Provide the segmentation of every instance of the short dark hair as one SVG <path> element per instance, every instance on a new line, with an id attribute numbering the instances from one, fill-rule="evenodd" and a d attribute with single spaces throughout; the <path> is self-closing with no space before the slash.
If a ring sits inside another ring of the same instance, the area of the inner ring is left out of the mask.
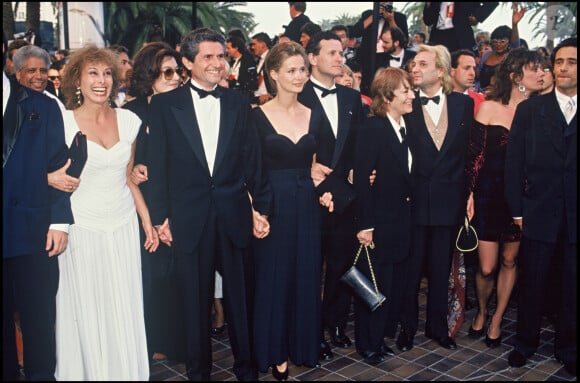
<path id="1" fill-rule="evenodd" d="M 577 37 L 570 37 L 560 42 L 554 49 L 550 57 L 551 57 L 552 66 L 554 65 L 556 54 L 561 48 L 566 47 L 577 47 Z"/>
<path id="2" fill-rule="evenodd" d="M 305 33 L 309 36 L 311 37 L 315 34 L 322 31 L 321 27 L 317 24 L 310 22 L 306 22 L 300 29 L 300 33 Z"/>
<path id="3" fill-rule="evenodd" d="M 199 44 L 202 42 L 217 42 L 221 44 L 225 54 L 225 48 L 226 44 L 224 36 L 218 32 L 209 28 L 199 28 L 189 32 L 183 39 L 181 42 L 181 52 L 182 56 L 188 59 L 189 61 L 194 62 L 195 58 L 199 52 Z"/>
<path id="4" fill-rule="evenodd" d="M 261 32 L 256 34 L 251 38 L 265 43 L 269 50 L 272 46 L 272 41 L 267 33 L 263 32 Z"/>
<path id="5" fill-rule="evenodd" d="M 404 49 L 406 47 L 407 43 L 407 38 L 401 29 L 397 27 L 389 27 L 384 29 L 383 33 L 387 32 L 385 31 L 390 31 L 393 42 L 398 41 L 399 41 L 399 46 Z"/>
<path id="6" fill-rule="evenodd" d="M 305 12 L 306 8 L 306 2 L 288 2 L 289 6 L 294 6 L 295 9 L 300 12 Z"/>
<path id="7" fill-rule="evenodd" d="M 466 55 L 475 58 L 475 53 L 472 51 L 468 49 L 461 49 L 451 52 L 451 68 L 457 68 L 458 64 L 458 61 L 460 57 Z"/>
<path id="8" fill-rule="evenodd" d="M 306 50 L 307 54 L 311 53 L 317 56 L 320 52 L 320 42 L 323 40 L 336 40 L 341 42 L 340 38 L 332 31 L 324 31 L 317 33 L 311 37 L 307 45 Z"/>
<path id="9" fill-rule="evenodd" d="M 419 35 L 422 39 L 424 43 L 426 40 L 426 34 L 422 32 L 417 32 L 413 35 Z"/>
<path id="10" fill-rule="evenodd" d="M 237 28 L 231 30 L 227 33 L 228 37 L 236 37 L 242 40 L 244 43 L 245 45 L 246 39 L 246 38 L 242 30 Z"/>
<path id="11" fill-rule="evenodd" d="M 330 31 L 334 32 L 339 31 L 343 31 L 345 32 L 347 37 L 349 37 L 349 33 L 348 29 L 345 25 L 339 24 L 338 24 L 331 27 Z"/>

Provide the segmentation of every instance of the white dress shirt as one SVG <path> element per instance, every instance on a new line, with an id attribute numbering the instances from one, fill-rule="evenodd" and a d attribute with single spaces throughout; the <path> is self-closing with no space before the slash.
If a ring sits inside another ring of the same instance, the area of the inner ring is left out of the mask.
<path id="1" fill-rule="evenodd" d="M 194 109 L 199 128 L 203 146 L 210 174 L 213 174 L 215 158 L 218 142 L 220 123 L 220 116 L 221 108 L 220 99 L 210 96 L 204 97 L 202 100 L 196 90 L 189 88 L 192 95 Z M 198 88 L 205 89 L 191 78 L 192 84 Z"/>
<path id="2" fill-rule="evenodd" d="M 338 108 L 337 93 L 329 94 L 322 98 L 322 91 L 315 87 L 313 87 L 316 94 L 320 100 L 323 107 L 325 113 L 330 123 L 332 130 L 336 139 L 337 136 L 338 124 Z M 332 89 L 336 88 L 336 85 L 334 84 L 329 88 L 327 88 L 318 81 L 311 75 L 310 80 L 315 84 L 323 88 Z"/>

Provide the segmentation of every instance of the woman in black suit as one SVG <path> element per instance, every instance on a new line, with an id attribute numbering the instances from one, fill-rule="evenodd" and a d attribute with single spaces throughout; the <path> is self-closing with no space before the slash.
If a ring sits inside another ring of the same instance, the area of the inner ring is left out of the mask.
<path id="1" fill-rule="evenodd" d="M 404 274 L 404 261 L 410 253 L 411 235 L 411 194 L 412 189 L 411 168 L 412 157 L 405 140 L 406 136 L 406 124 L 403 115 L 412 111 L 412 103 L 415 97 L 411 86 L 412 82 L 408 73 L 398 68 L 386 68 L 378 72 L 371 86 L 372 101 L 371 108 L 371 116 L 362 127 L 357 136 L 354 160 L 354 184 L 357 194 L 356 210 L 358 230 L 357 238 L 361 244 L 367 246 L 374 242 L 375 248 L 371 256 L 378 286 L 389 302 L 372 312 L 360 301 L 355 300 L 355 334 L 357 349 L 367 364 L 378 364 L 387 356 L 394 355 L 393 351 L 384 344 L 383 337 L 394 335 L 394 329 L 389 329 L 386 323 L 397 323 L 400 299 L 397 292 L 402 290 L 399 283 L 405 280 Z M 365 274 L 369 275 L 368 263 L 359 261 L 358 265 Z M 375 168 L 377 176 L 371 188 L 369 177 Z"/>

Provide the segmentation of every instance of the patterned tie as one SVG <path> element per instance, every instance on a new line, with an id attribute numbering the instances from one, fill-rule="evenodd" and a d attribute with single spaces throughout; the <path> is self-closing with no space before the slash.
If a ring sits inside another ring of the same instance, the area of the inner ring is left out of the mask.
<path id="1" fill-rule="evenodd" d="M 569 124 L 572 119 L 576 113 L 576 107 L 573 99 L 569 99 L 568 103 L 566 104 L 565 111 L 564 115 L 565 113 L 566 122 Z"/>

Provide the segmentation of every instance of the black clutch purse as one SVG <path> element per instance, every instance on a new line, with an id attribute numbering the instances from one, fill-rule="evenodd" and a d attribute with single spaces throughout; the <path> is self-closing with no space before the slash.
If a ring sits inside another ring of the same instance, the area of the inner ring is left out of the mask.
<path id="1" fill-rule="evenodd" d="M 331 192 L 333 196 L 334 212 L 340 214 L 353 202 L 356 196 L 356 193 L 353 187 L 344 180 L 332 173 L 328 175 L 324 181 L 320 183 L 316 189 L 318 194 L 321 196 L 326 192 Z"/>
<path id="2" fill-rule="evenodd" d="M 86 163 L 88 155 L 87 150 L 87 140 L 86 136 L 80 130 L 75 136 L 73 140 L 69 149 L 69 158 L 71 159 L 71 163 L 69 167 L 66 171 L 67 174 L 78 179 Z"/>
<path id="3" fill-rule="evenodd" d="M 356 269 L 356 264 L 359 258 L 363 245 L 361 244 L 356 255 L 353 265 L 341 278 L 341 280 L 352 288 L 356 296 L 362 301 L 367 304 L 371 311 L 373 311 L 381 305 L 387 299 L 379 290 L 376 281 L 370 258 L 367 246 L 364 246 L 367 258 L 372 279 L 372 283 L 360 270 Z M 371 249 L 375 247 L 371 244 Z"/>
<path id="4" fill-rule="evenodd" d="M 459 229 L 456 241 L 456 249 L 464 253 L 470 252 L 478 248 L 478 239 L 477 234 L 475 230 L 471 225 L 468 217 L 465 215 L 465 220 L 463 225 Z"/>

